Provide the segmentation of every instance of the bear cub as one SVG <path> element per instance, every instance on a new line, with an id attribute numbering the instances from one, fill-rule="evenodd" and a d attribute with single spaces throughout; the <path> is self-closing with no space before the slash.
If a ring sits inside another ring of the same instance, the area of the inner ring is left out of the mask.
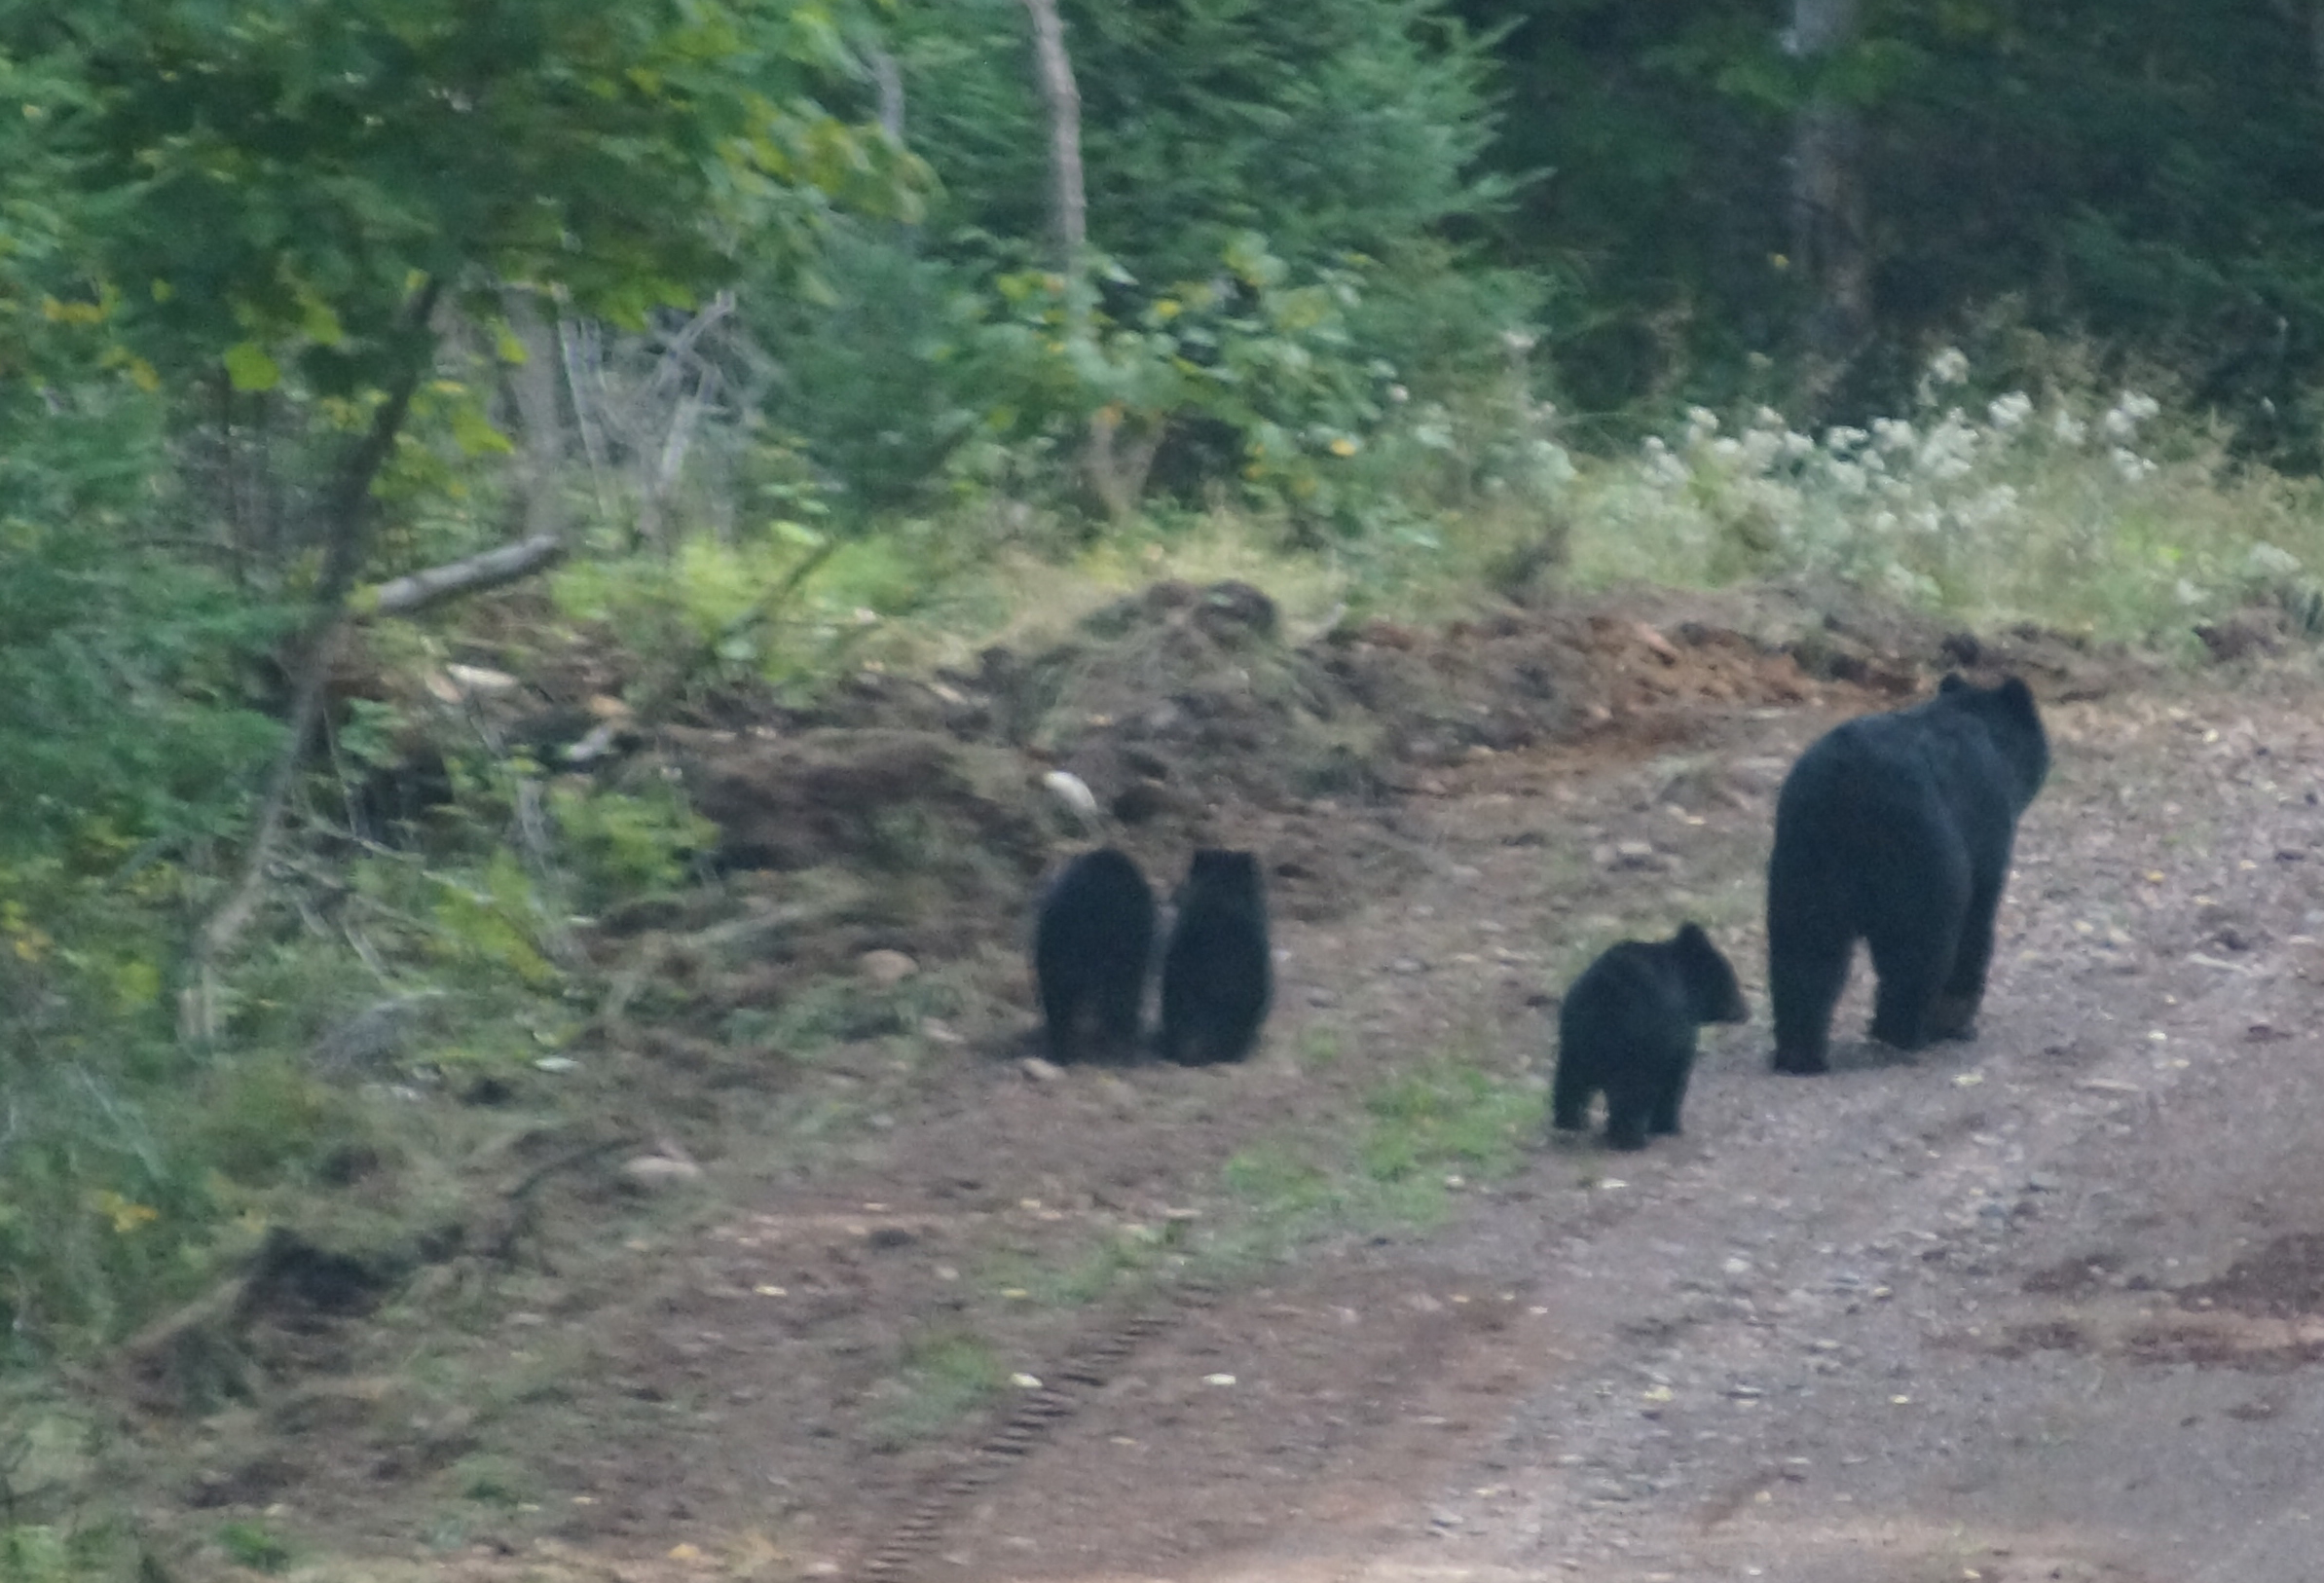
<path id="1" fill-rule="evenodd" d="M 1935 1039 L 1971 1039 L 1994 946 L 1994 923 L 2010 865 L 2016 823 L 2043 785 L 2050 762 L 2046 733 L 2032 693 L 2017 677 L 1984 688 L 1948 673 L 1935 697 L 1917 706 L 1847 721 L 1810 746 L 1789 773 L 1779 795 L 1768 873 L 1766 923 L 1777 1072 L 1825 1073 L 1830 1017 L 1847 978 L 1856 939 L 1867 941 L 1877 980 L 1872 1038 L 1908 1052 Z"/>
<path id="2" fill-rule="evenodd" d="M 1176 898 L 1177 913 L 1163 956 L 1159 1054 L 1176 1063 L 1204 1064 L 1239 1061 L 1251 1051 L 1269 1008 L 1272 992 L 1272 960 L 1261 872 L 1255 857 L 1247 851 L 1197 850 Z"/>
<path id="3" fill-rule="evenodd" d="M 1696 1053 L 1699 1023 L 1747 1021 L 1750 1013 L 1732 966 L 1697 923 L 1688 922 L 1665 942 L 1621 941 L 1604 952 L 1569 988 L 1560 1012 L 1558 1056 L 1551 1098 L 1553 1126 L 1564 1131 L 1585 1130 L 1591 1095 L 1602 1090 L 1607 1101 L 1606 1145 L 1623 1150 L 1643 1149 L 1650 1135 L 1678 1135 L 1680 1108 Z"/>
<path id="4" fill-rule="evenodd" d="M 1151 888 L 1133 861 L 1118 850 L 1106 848 L 1082 855 L 1067 865 L 1048 890 L 1040 905 L 1034 942 L 1034 967 L 1051 1058 L 1063 1064 L 1086 1054 L 1126 1056 L 1135 1052 L 1145 982 L 1157 929 L 1157 907 Z"/>

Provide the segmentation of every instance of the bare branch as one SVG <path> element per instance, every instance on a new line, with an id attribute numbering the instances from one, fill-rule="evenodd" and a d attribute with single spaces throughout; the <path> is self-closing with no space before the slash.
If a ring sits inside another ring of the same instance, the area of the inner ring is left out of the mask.
<path id="1" fill-rule="evenodd" d="M 443 600 L 504 585 L 518 580 L 553 563 L 564 553 L 565 545 L 561 534 L 542 534 L 455 562 L 401 576 L 378 585 L 369 599 L 361 602 L 361 616 L 407 615 Z"/>

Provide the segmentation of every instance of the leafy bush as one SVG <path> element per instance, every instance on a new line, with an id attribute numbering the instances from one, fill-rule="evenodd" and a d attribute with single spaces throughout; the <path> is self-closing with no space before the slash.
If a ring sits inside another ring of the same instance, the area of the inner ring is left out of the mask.
<path id="1" fill-rule="evenodd" d="M 676 787 L 665 785 L 637 795 L 598 789 L 583 783 L 553 786 L 548 798 L 569 854 L 574 861 L 581 904 L 596 908 L 623 899 L 666 892 L 679 886 L 688 874 L 687 859 L 708 850 L 715 838 L 715 826 L 692 811 Z"/>

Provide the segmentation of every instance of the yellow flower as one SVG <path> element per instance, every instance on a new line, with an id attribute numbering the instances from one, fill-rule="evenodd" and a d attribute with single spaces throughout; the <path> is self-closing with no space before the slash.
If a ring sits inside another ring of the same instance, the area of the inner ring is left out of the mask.
<path id="1" fill-rule="evenodd" d="M 1328 448 L 1333 455 L 1344 459 L 1354 456 L 1358 448 L 1356 440 L 1342 434 L 1331 441 Z"/>
<path id="2" fill-rule="evenodd" d="M 126 1235 L 159 1219 L 159 1209 L 129 1200 L 121 1195 L 104 1189 L 94 1195 L 96 1209 L 109 1219 L 116 1233 Z"/>

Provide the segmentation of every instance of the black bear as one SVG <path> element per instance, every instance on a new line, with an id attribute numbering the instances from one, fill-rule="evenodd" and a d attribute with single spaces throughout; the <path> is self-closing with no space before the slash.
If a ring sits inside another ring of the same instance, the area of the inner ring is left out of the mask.
<path id="1" fill-rule="evenodd" d="M 1238 1061 L 1249 1053 L 1268 1011 L 1272 992 L 1272 962 L 1261 874 L 1255 857 L 1246 851 L 1197 850 L 1176 898 L 1177 914 L 1163 957 L 1159 1050 L 1164 1059 L 1193 1065 Z"/>
<path id="2" fill-rule="evenodd" d="M 1144 987 L 1157 927 L 1157 908 L 1151 888 L 1131 858 L 1109 847 L 1075 858 L 1050 887 L 1041 904 L 1035 933 L 1034 965 L 1050 1052 L 1054 1060 L 1070 1063 L 1084 1051 L 1125 1055 L 1135 1050 Z"/>
<path id="3" fill-rule="evenodd" d="M 1695 1056 L 1699 1023 L 1746 1021 L 1750 1013 L 1732 966 L 1700 927 L 1690 921 L 1666 942 L 1621 941 L 1605 951 L 1570 987 L 1561 1008 L 1558 1056 L 1552 1093 L 1552 1123 L 1561 1130 L 1584 1130 L 1591 1095 L 1604 1091 L 1607 1110 L 1606 1143 L 1616 1149 L 1642 1149 L 1649 1135 L 1678 1134 L 1680 1108 Z"/>
<path id="4" fill-rule="evenodd" d="M 1871 1036 L 1901 1050 L 1917 1049 L 1934 1038 L 1972 1038 L 1993 948 L 1996 914 L 2010 864 L 2016 822 L 2046 780 L 2050 755 L 2035 699 L 2019 678 L 1981 688 L 1948 673 L 1935 698 L 1911 708 L 1849 720 L 1817 740 L 1792 767 L 1780 792 L 1767 888 L 1767 934 L 1777 1072 L 1808 1074 L 1826 1071 L 1829 1017 L 1846 981 L 1855 939 L 1866 939 L 1878 980 Z"/>

